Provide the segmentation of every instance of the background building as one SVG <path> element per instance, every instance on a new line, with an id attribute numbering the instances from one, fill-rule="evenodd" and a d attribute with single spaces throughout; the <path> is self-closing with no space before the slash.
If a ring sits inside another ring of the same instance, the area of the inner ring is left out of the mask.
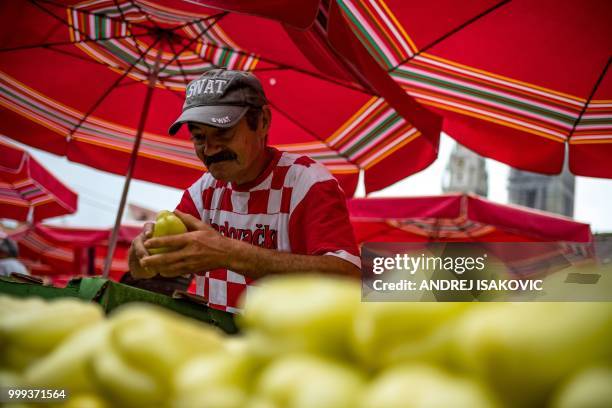
<path id="1" fill-rule="evenodd" d="M 488 190 L 488 177 L 486 169 L 486 162 L 484 157 L 480 156 L 467 148 L 459 144 L 456 144 L 452 152 L 443 177 L 443 183 L 442 188 L 445 193 L 452 192 L 473 193 L 487 198 Z"/>
<path id="2" fill-rule="evenodd" d="M 519 170 L 515 169 L 511 169 L 509 176 L 508 189 L 508 198 L 509 202 L 533 208 L 547 211 L 571 217 L 573 217 L 574 211 L 574 203 L 575 177 L 571 174 L 566 166 L 563 171 L 559 176 L 548 176 Z"/>

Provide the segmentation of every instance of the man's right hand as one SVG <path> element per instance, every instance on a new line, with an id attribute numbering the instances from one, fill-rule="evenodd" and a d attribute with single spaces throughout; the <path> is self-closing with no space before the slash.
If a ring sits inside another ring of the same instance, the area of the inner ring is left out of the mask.
<path id="1" fill-rule="evenodd" d="M 154 277 L 156 273 L 148 270 L 141 266 L 140 261 L 143 258 L 149 255 L 149 254 L 144 245 L 144 241 L 152 236 L 154 225 L 152 222 L 148 222 L 143 225 L 143 230 L 132 242 L 129 252 L 129 267 L 131 275 L 136 279 L 146 279 Z"/>

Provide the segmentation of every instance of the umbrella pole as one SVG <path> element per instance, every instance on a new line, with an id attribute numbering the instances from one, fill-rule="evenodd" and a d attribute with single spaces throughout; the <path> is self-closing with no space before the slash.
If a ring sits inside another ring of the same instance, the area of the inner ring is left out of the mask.
<path id="1" fill-rule="evenodd" d="M 134 145 L 132 150 L 122 194 L 115 222 L 110 239 L 102 277 L 107 278 L 109 277 L 113 257 L 116 246 L 118 233 L 120 227 L 125 205 L 127 200 L 127 196 L 139 150 L 144 129 L 154 89 L 157 82 L 159 71 L 159 67 L 161 52 L 158 51 L 154 68 L 149 77 L 149 81 L 147 91 L 145 98 Z"/>

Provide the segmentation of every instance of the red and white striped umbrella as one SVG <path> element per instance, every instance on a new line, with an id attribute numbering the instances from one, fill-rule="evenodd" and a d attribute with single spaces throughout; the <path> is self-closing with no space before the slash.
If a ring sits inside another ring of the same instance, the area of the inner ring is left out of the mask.
<path id="1" fill-rule="evenodd" d="M 27 152 L 0 139 L 0 218 L 8 218 L 27 222 L 30 210 L 35 222 L 47 218 L 75 213 L 77 206 L 77 194 L 59 181 Z"/>
<path id="2" fill-rule="evenodd" d="M 348 199 L 349 213 L 358 243 L 373 242 L 551 242 L 559 241 L 580 242 L 592 242 L 592 235 L 589 224 L 581 223 L 562 216 L 520 206 L 495 203 L 478 196 L 455 193 L 438 196 Z"/>
<path id="3" fill-rule="evenodd" d="M 101 229 L 70 227 L 60 227 L 40 224 L 15 232 L 9 236 L 19 245 L 19 258 L 30 270 L 33 275 L 49 277 L 54 283 L 57 279 L 65 281 L 71 277 L 86 275 L 101 275 L 108 249 L 108 243 L 111 231 L 109 228 Z M 140 232 L 141 228 L 137 227 L 122 226 L 119 231 L 118 245 L 113 257 L 110 272 L 110 278 L 118 281 L 128 269 L 127 255 L 129 246 L 133 238 Z"/>
<path id="4" fill-rule="evenodd" d="M 336 0 L 352 29 L 375 60 L 416 100 L 444 117 L 443 130 L 460 143 L 480 154 L 524 170 L 548 174 L 561 173 L 567 150 L 570 170 L 580 176 L 612 178 L 612 167 L 609 163 L 612 145 L 612 2 L 604 0 L 575 1 L 565 0 L 481 0 L 463 1 L 447 0 L 417 1 L 395 0 Z"/>
<path id="5" fill-rule="evenodd" d="M 166 133 L 182 107 L 186 85 L 209 69 L 220 67 L 252 71 L 261 80 L 270 104 L 273 119 L 268 142 L 286 151 L 307 154 L 329 167 L 349 197 L 354 194 L 360 170 L 364 170 L 366 191 L 376 191 L 427 167 L 436 159 L 441 119 L 418 104 L 370 57 L 339 12 L 337 5 L 318 1 L 248 1 L 114 0 L 92 1 L 68 0 L 37 0 L 0 2 L 0 131 L 12 138 L 80 163 L 117 174 L 126 174 L 133 149 L 138 151 L 138 160 L 133 162 L 133 178 L 184 189 L 200 177 L 205 168 L 195 154 L 187 131 L 182 129 L 174 138 Z M 135 146 L 140 131 L 142 144 Z"/>

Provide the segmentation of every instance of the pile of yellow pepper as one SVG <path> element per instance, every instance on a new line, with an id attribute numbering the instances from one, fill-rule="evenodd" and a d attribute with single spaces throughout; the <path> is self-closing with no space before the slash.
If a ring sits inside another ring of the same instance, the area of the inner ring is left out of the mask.
<path id="1" fill-rule="evenodd" d="M 49 301 L 0 297 L 0 386 L 66 389 L 70 394 L 58 407 L 314 408 L 553 407 L 612 407 L 612 303 L 361 303 L 359 282 L 339 278 L 308 276 L 289 276 L 264 279 L 244 303 L 244 313 L 237 318 L 243 332 L 230 337 L 209 326 L 151 305 L 133 304 L 118 309 L 107 318 L 96 305 L 68 299 Z M 29 406 L 17 402 L 12 407 Z"/>

